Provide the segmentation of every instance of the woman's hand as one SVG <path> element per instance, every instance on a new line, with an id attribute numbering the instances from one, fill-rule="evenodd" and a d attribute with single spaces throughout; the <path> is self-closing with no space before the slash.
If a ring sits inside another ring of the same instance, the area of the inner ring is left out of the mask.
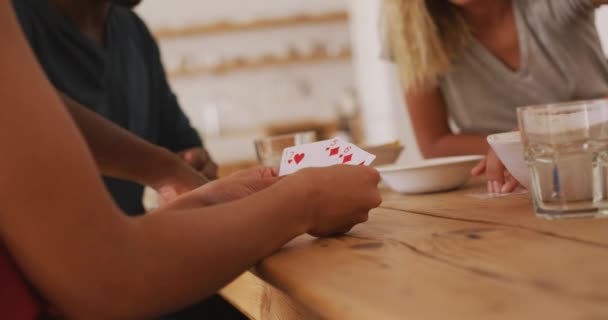
<path id="1" fill-rule="evenodd" d="M 274 184 L 279 180 L 277 170 L 273 168 L 261 167 L 257 167 L 251 169 L 240 171 L 228 177 L 210 182 L 197 189 L 183 195 L 177 198 L 169 204 L 162 207 L 162 210 L 169 209 L 176 209 L 180 210 L 197 208 L 224 203 L 241 199 L 260 191 Z"/>
<path id="2" fill-rule="evenodd" d="M 370 210 L 379 206 L 382 200 L 377 187 L 380 180 L 380 175 L 375 169 L 368 167 L 339 165 L 326 168 L 314 168 L 302 170 L 295 174 L 284 179 L 282 183 L 285 188 L 299 189 L 306 188 L 311 195 L 308 202 L 300 205 L 312 206 L 312 210 L 307 231 L 311 235 L 319 237 L 339 235 L 349 231 L 356 225 L 367 221 Z"/>
<path id="3" fill-rule="evenodd" d="M 225 178 L 217 181 L 211 182 L 195 191 L 194 194 L 202 195 L 207 205 L 213 205 L 238 200 L 246 197 L 267 188 L 275 183 L 279 180 L 278 172 L 275 168 L 263 167 L 257 167 L 240 171 Z"/>
<path id="4" fill-rule="evenodd" d="M 472 169 L 472 175 L 479 176 L 485 174 L 487 178 L 488 190 L 489 193 L 511 193 L 519 186 L 519 182 L 508 172 L 502 163 L 491 148 L 486 157 Z"/>

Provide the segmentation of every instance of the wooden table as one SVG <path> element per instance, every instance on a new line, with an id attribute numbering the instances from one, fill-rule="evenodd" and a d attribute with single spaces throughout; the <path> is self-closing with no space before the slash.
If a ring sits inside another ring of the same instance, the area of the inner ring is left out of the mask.
<path id="1" fill-rule="evenodd" d="M 478 185 L 458 191 L 433 195 L 403 196 L 387 192 L 382 207 L 373 211 L 369 222 L 356 228 L 346 237 L 316 240 L 306 236 L 296 239 L 279 252 L 260 263 L 253 273 L 247 273 L 223 290 L 221 294 L 253 319 L 544 319 L 608 319 L 608 219 L 581 219 L 562 221 L 548 221 L 535 218 L 528 194 L 480 201 L 465 195 L 484 190 Z"/>

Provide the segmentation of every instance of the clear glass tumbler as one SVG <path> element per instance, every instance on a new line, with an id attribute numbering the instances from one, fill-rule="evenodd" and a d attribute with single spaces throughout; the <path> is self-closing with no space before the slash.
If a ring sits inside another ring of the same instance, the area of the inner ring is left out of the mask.
<path id="1" fill-rule="evenodd" d="M 539 217 L 550 219 L 590 216 L 598 217 L 608 215 L 608 100 L 585 101 L 524 107 L 518 109 L 518 116 L 525 153 L 525 158 L 531 173 L 532 189 L 531 191 L 536 212 Z"/>
<path id="2" fill-rule="evenodd" d="M 280 165 L 284 149 L 294 146 L 304 144 L 311 143 L 316 141 L 316 134 L 313 130 L 309 132 L 303 132 L 262 138 L 254 140 L 258 162 L 260 165 L 272 167 L 279 167 Z"/>

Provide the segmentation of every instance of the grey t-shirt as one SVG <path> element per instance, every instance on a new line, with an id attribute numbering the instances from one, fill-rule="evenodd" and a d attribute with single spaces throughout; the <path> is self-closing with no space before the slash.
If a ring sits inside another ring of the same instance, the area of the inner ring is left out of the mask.
<path id="1" fill-rule="evenodd" d="M 464 133 L 488 134 L 512 130 L 517 126 L 516 108 L 522 106 L 567 101 L 598 98 L 608 95 L 608 64 L 602 50 L 595 25 L 594 8 L 590 0 L 514 0 L 516 20 L 522 57 L 520 67 L 516 72 L 510 69 L 480 43 L 474 39 L 466 52 L 454 61 L 452 69 L 439 80 L 440 88 L 446 103 L 451 120 Z"/>

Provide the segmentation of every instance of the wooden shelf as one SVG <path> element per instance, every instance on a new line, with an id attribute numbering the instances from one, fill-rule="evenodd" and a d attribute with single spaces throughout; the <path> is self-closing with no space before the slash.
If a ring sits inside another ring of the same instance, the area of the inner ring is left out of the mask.
<path id="1" fill-rule="evenodd" d="M 168 72 L 170 78 L 176 78 L 181 77 L 202 75 L 206 74 L 217 75 L 221 75 L 233 72 L 255 70 L 264 68 L 288 66 L 302 64 L 311 64 L 335 61 L 349 61 L 352 57 L 352 53 L 350 48 L 344 48 L 338 53 L 333 55 L 328 53 L 325 47 L 319 47 L 309 54 L 301 54 L 295 51 L 291 51 L 286 57 L 264 56 L 256 59 L 248 60 L 239 58 L 223 62 L 213 66 L 183 66 L 178 69 L 172 70 Z"/>
<path id="2" fill-rule="evenodd" d="M 194 24 L 177 28 L 159 28 L 152 33 L 159 39 L 164 39 L 203 35 L 207 35 L 225 33 L 251 31 L 256 30 L 318 24 L 339 23 L 344 23 L 348 21 L 349 17 L 347 12 L 343 11 L 339 11 L 316 15 L 298 15 L 276 18 L 262 19 L 244 22 L 230 22 L 226 21 L 210 24 Z"/>

